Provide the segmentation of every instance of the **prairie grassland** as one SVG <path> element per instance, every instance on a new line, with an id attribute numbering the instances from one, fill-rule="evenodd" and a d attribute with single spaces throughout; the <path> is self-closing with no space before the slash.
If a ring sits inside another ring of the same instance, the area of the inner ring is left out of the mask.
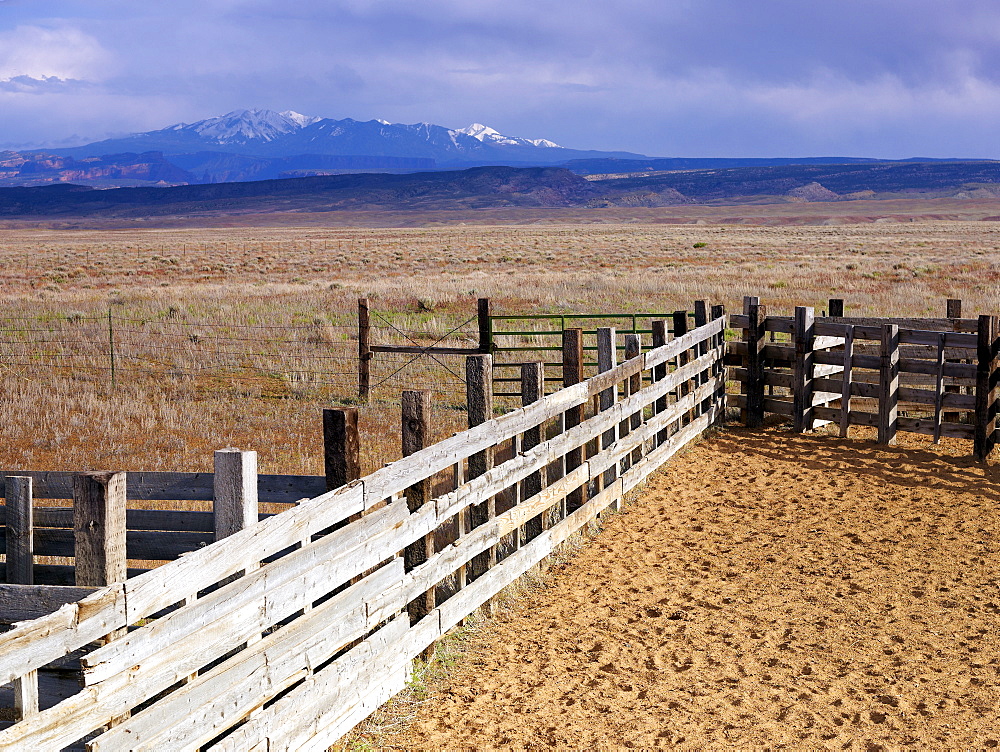
<path id="1" fill-rule="evenodd" d="M 371 298 L 376 343 L 430 343 L 452 331 L 448 344 L 475 343 L 475 298 L 491 297 L 495 313 L 536 313 L 673 311 L 703 298 L 735 310 L 745 294 L 760 295 L 772 311 L 789 311 L 795 304 L 825 308 L 828 297 L 845 297 L 849 314 L 941 316 L 947 296 L 964 299 L 964 316 L 1000 312 L 1000 223 L 940 221 L 818 226 L 687 225 L 658 224 L 482 226 L 371 229 L 324 227 L 109 229 L 8 229 L 0 237 L 0 402 L 5 416 L 0 433 L 0 467 L 39 469 L 209 470 L 212 450 L 231 445 L 259 451 L 262 472 L 322 473 L 320 408 L 354 401 L 356 394 L 356 299 Z M 379 355 L 374 372 L 375 400 L 361 410 L 363 461 L 366 472 L 398 456 L 399 391 L 406 388 L 436 389 L 435 439 L 461 429 L 465 421 L 461 358 L 431 361 Z M 115 386 L 111 386 L 109 333 L 116 341 Z"/>

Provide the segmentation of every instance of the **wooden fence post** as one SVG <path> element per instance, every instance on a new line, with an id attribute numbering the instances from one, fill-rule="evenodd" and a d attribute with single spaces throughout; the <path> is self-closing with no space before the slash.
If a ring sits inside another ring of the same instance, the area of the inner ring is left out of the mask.
<path id="1" fill-rule="evenodd" d="M 844 299 L 829 299 L 829 317 L 844 317 Z"/>
<path id="2" fill-rule="evenodd" d="M 361 478 L 359 454 L 360 446 L 358 428 L 358 409 L 351 407 L 343 408 L 327 408 L 323 409 L 324 464 L 327 490 L 333 490 Z"/>
<path id="3" fill-rule="evenodd" d="M 997 339 L 1000 334 L 1000 321 L 996 316 L 980 315 L 978 321 L 977 373 L 976 386 L 976 420 L 974 440 L 974 452 L 978 459 L 985 460 L 989 455 L 996 444 L 997 400 L 998 369 L 1000 365 Z"/>
<path id="4" fill-rule="evenodd" d="M 7 476 L 5 480 L 6 494 L 6 574 L 8 583 L 33 585 L 33 485 L 31 476 Z"/>
<path id="5" fill-rule="evenodd" d="M 466 357 L 467 412 L 468 427 L 472 428 L 492 419 L 493 403 L 492 384 L 493 386 L 492 359 L 491 355 L 475 355 Z M 470 455 L 468 462 L 468 479 L 471 480 L 484 474 L 493 467 L 494 449 L 490 448 Z M 489 522 L 495 515 L 495 498 L 490 497 L 486 502 L 470 507 L 468 516 L 472 530 Z M 474 578 L 480 576 L 496 563 L 496 546 L 472 559 L 469 571 Z"/>
<path id="6" fill-rule="evenodd" d="M 639 356 L 641 352 L 641 340 L 639 334 L 627 334 L 625 338 L 625 359 L 629 360 Z M 631 396 L 642 390 L 642 373 L 638 372 L 627 379 L 627 396 Z M 642 420 L 642 412 L 641 410 L 629 416 L 629 433 L 639 430 Z M 628 463 L 628 468 L 642 459 L 642 447 L 638 446 L 631 452 L 631 459 Z"/>
<path id="7" fill-rule="evenodd" d="M 80 586 L 91 586 L 98 587 L 125 581 L 127 573 L 126 534 L 126 474 L 122 472 L 87 472 L 74 475 L 73 505 L 75 548 L 75 585 Z"/>
<path id="8" fill-rule="evenodd" d="M 839 436 L 847 439 L 850 423 L 850 412 L 852 397 L 853 364 L 854 350 L 854 325 L 848 325 L 846 330 L 843 357 L 843 365 L 841 407 L 841 414 L 839 422 Z"/>
<path id="9" fill-rule="evenodd" d="M 957 321 L 954 321 L 962 317 L 962 299 L 946 299 L 946 318 L 953 320 L 953 329 L 957 331 Z M 961 418 L 961 413 L 956 411 L 944 411 L 941 418 L 946 422 L 958 422 Z M 944 393 L 959 393 L 963 390 L 959 385 L 953 384 L 943 385 Z M 948 359 L 944 362 L 961 362 L 954 359 Z"/>
<path id="10" fill-rule="evenodd" d="M 652 346 L 654 350 L 665 345 L 667 341 L 667 329 L 665 320 L 653 320 L 651 324 L 652 334 Z M 657 382 L 665 378 L 667 374 L 667 364 L 664 363 L 653 368 L 651 376 L 653 382 Z M 654 414 L 660 414 L 668 409 L 668 397 L 664 396 L 657 399 L 654 404 Z M 656 446 L 662 445 L 668 436 L 668 432 L 666 428 L 658 432 L 655 441 Z"/>
<path id="11" fill-rule="evenodd" d="M 580 327 L 563 330 L 562 341 L 562 358 L 563 386 L 568 387 L 583 381 L 584 377 L 583 360 L 583 331 Z M 584 485 L 569 492 L 566 497 L 562 517 L 583 505 Z M 567 431 L 583 422 L 585 408 L 583 404 L 569 409 L 565 412 L 564 426 Z M 569 450 L 565 458 L 565 473 L 568 474 L 580 466 L 583 460 L 583 447 Z"/>
<path id="12" fill-rule="evenodd" d="M 694 322 L 695 328 L 705 326 L 708 322 L 709 307 L 707 301 L 703 300 L 696 300 L 694 303 Z M 705 355 L 708 351 L 709 344 L 707 340 L 700 342 L 695 353 L 697 357 Z M 706 383 L 709 378 L 709 373 L 707 370 L 700 373 L 694 385 L 699 387 Z M 711 400 L 705 399 L 696 407 L 696 414 L 699 416 L 707 410 Z"/>
<path id="13" fill-rule="evenodd" d="M 427 446 L 431 416 L 431 392 L 421 390 L 407 390 L 402 393 L 401 426 L 402 452 L 404 457 L 414 454 Z M 409 572 L 423 564 L 434 554 L 434 533 L 432 532 L 422 538 L 407 546 L 404 553 L 404 570 Z M 407 488 L 405 492 L 408 509 L 411 514 L 415 513 L 431 500 L 430 478 L 418 482 Z M 435 587 L 433 586 L 407 606 L 411 624 L 415 624 L 435 608 Z"/>
<path id="14" fill-rule="evenodd" d="M 544 398 L 544 365 L 541 361 L 521 364 L 521 396 L 522 406 L 526 406 Z M 532 474 L 522 481 L 521 500 L 527 499 L 539 493 L 544 485 L 545 468 Z M 531 519 L 524 525 L 523 542 L 529 541 L 538 536 L 547 525 L 548 517 L 543 514 Z M 542 427 L 528 428 L 522 435 L 522 451 L 527 452 L 536 447 L 542 442 Z"/>
<path id="15" fill-rule="evenodd" d="M 760 298 L 756 296 L 744 296 L 742 314 L 748 317 L 751 305 L 760 305 Z M 740 413 L 740 421 L 743 425 L 747 425 L 747 412 L 746 407 L 742 407 Z M 741 386 L 741 394 L 746 398 L 748 397 L 747 384 L 744 382 Z M 742 339 L 746 342 L 748 335 L 748 329 L 742 329 Z M 744 357 L 742 363 L 744 369 L 748 369 L 748 359 Z"/>
<path id="16" fill-rule="evenodd" d="M 716 364 L 713 374 L 717 377 L 721 377 L 719 387 L 715 397 L 715 408 L 717 412 L 715 423 L 722 426 L 725 422 L 726 406 L 726 393 L 727 367 L 725 363 L 726 345 L 726 330 L 725 325 L 713 342 L 713 346 L 721 349 L 720 357 Z M 711 315 L 713 320 L 724 319 L 726 315 L 724 305 L 712 305 Z"/>
<path id="17" fill-rule="evenodd" d="M 492 332 L 491 309 L 490 298 L 479 298 L 477 302 L 477 311 L 479 338 L 479 350 L 484 354 L 491 354 L 493 339 Z"/>
<path id="18" fill-rule="evenodd" d="M 758 429 L 764 426 L 765 410 L 764 406 L 765 388 L 765 363 L 763 351 L 766 343 L 765 336 L 766 306 L 755 304 L 749 305 L 747 336 L 746 341 L 748 353 L 746 360 L 746 427 L 752 429 Z"/>
<path id="19" fill-rule="evenodd" d="M 602 327 L 597 330 L 598 364 L 598 372 L 605 372 L 613 369 L 617 364 L 616 331 L 615 327 Z M 602 391 L 599 395 L 599 408 L 601 412 L 611 409 L 616 401 L 617 384 Z M 606 449 L 613 445 L 617 439 L 617 426 L 613 426 L 604 432 L 601 438 L 601 450 Z M 616 467 L 611 466 L 602 475 L 602 487 L 608 487 L 617 479 Z"/>
<path id="20" fill-rule="evenodd" d="M 962 299 L 947 299 L 946 304 L 946 318 L 953 319 L 958 319 L 962 318 Z"/>
<path id="21" fill-rule="evenodd" d="M 815 334 L 814 321 L 814 309 L 810 307 L 796 307 L 793 334 L 795 342 L 795 360 L 793 370 L 793 416 L 794 430 L 800 433 L 810 430 L 813 426 L 813 384 L 814 362 L 813 346 Z"/>
<path id="22" fill-rule="evenodd" d="M 228 448 L 214 452 L 213 505 L 215 539 L 220 540 L 248 527 L 258 521 L 257 453 L 253 451 L 244 451 L 234 448 Z"/>
<path id="23" fill-rule="evenodd" d="M 678 310 L 673 313 L 673 330 L 674 340 L 688 333 L 688 318 L 686 310 Z M 678 385 L 676 395 L 678 400 L 691 392 L 691 386 L 689 381 L 685 381 Z M 677 355 L 677 368 L 681 367 L 687 364 L 690 360 L 690 355 L 688 349 Z M 688 411 L 685 415 L 678 419 L 676 426 L 678 430 L 691 422 L 693 411 Z"/>
<path id="24" fill-rule="evenodd" d="M 369 302 L 368 298 L 360 298 L 358 302 L 358 320 L 359 332 L 358 336 L 359 358 L 359 399 L 366 404 L 370 398 L 370 374 L 372 354 L 370 347 L 370 323 Z"/>
<path id="25" fill-rule="evenodd" d="M 896 443 L 899 381 L 899 345 L 898 324 L 883 324 L 881 331 L 878 428 L 878 444 L 892 445 Z"/>

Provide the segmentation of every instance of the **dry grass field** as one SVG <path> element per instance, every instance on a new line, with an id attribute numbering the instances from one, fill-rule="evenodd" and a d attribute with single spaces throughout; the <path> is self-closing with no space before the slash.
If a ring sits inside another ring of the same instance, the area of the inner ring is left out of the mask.
<path id="1" fill-rule="evenodd" d="M 213 449 L 231 445 L 258 450 L 263 472 L 321 473 L 320 407 L 349 402 L 356 396 L 356 298 L 372 299 L 374 342 L 430 344 L 457 327 L 447 343 L 469 345 L 475 341 L 475 298 L 490 296 L 496 313 L 535 313 L 671 311 L 702 297 L 735 309 L 745 294 L 759 294 L 772 311 L 787 311 L 799 303 L 824 308 L 828 297 L 844 297 L 850 313 L 942 316 L 945 297 L 962 297 L 966 316 L 1000 311 L 1000 225 L 979 220 L 837 225 L 600 224 L 450 225 L 441 227 L 361 229 L 302 227 L 71 229 L 14 228 L 0 234 L 0 396 L 5 417 L 0 434 L 0 467 L 207 470 Z M 364 464 L 369 470 L 398 455 L 398 393 L 405 388 L 435 388 L 439 437 L 460 429 L 464 421 L 460 358 L 431 361 L 379 355 L 374 372 L 375 401 L 362 411 Z M 109 309 L 115 343 L 116 385 L 110 381 Z M 785 206 L 752 208 L 790 211 Z"/>
<path id="2" fill-rule="evenodd" d="M 258 450 L 261 472 L 322 474 L 321 408 L 356 402 L 356 300 L 363 295 L 372 301 L 375 343 L 474 344 L 476 297 L 491 297 L 495 314 L 672 311 L 704 298 L 737 311 L 745 294 L 759 295 L 772 312 L 789 312 L 796 304 L 825 308 L 828 297 L 844 297 L 849 314 L 942 316 L 946 297 L 963 298 L 965 316 L 1000 312 L 1000 224 L 982 219 L 1000 214 L 999 202 L 879 202 L 592 212 L 585 218 L 569 212 L 422 216 L 425 226 L 403 227 L 412 217 L 341 215 L 199 218 L 199 228 L 165 221 L 158 227 L 46 226 L 6 223 L 0 241 L 0 467 L 25 469 L 211 470 L 212 450 L 230 446 Z M 674 698 L 688 711 L 669 739 L 632 728 L 634 743 L 650 747 L 683 737 L 691 748 L 735 741 L 725 725 L 771 701 L 793 722 L 783 737 L 790 745 L 865 737 L 880 745 L 907 722 L 898 715 L 929 708 L 927 699 L 853 677 L 823 678 L 837 666 L 763 653 L 743 668 L 772 690 L 731 690 L 745 702 L 716 707 L 719 728 L 696 727 L 703 699 Z M 407 388 L 435 390 L 434 440 L 464 428 L 462 360 L 379 356 L 373 371 L 374 399 L 361 409 L 363 471 L 367 472 L 399 456 L 399 392 Z M 719 512 L 713 499 L 688 499 L 690 510 L 662 491 L 652 499 L 660 521 Z M 718 640 L 691 604 L 671 601 L 660 609 L 667 619 L 679 609 L 690 615 L 665 625 L 663 635 L 682 626 L 714 646 Z M 575 737 L 566 723 L 587 716 L 582 704 L 539 737 L 549 745 L 601 744 L 598 738 Z M 694 642 L 649 670 L 689 679 L 698 647 Z M 439 729 L 422 722 L 402 744 L 449 746 Z M 745 682 L 712 664 L 699 675 L 706 682 Z M 802 679 L 806 666 L 826 683 L 821 699 L 801 698 L 818 679 Z M 865 695 L 903 699 L 888 709 L 866 705 Z M 923 742 L 933 747 L 952 738 L 929 727 Z M 781 624 L 761 615 L 766 643 Z M 840 554 L 802 549 L 803 561 Z M 512 674 L 496 693 L 520 692 Z M 893 521 L 857 518 L 857 530 Z M 845 710 L 828 710 L 815 704 L 840 698 Z M 705 481 L 695 468 L 688 473 L 694 486 Z M 829 468 L 843 473 L 845 464 L 833 457 Z M 731 597 L 731 582 L 714 595 Z M 876 593 L 879 583 L 856 580 Z M 724 657 L 732 645 L 711 648 Z M 944 650 L 931 639 L 926 650 Z"/>

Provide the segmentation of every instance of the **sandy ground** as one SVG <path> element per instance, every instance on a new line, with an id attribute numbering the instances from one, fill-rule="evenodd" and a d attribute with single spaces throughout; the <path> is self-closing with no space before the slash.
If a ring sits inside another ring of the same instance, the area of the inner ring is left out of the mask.
<path id="1" fill-rule="evenodd" d="M 990 749 L 1000 741 L 1000 515 L 1000 467 L 979 465 L 969 458 L 970 443 L 958 441 L 934 447 L 921 437 L 903 435 L 899 447 L 881 448 L 859 437 L 797 436 L 778 428 L 755 434 L 735 428 L 698 444 L 650 481 L 641 497 L 567 563 L 551 570 L 545 586 L 474 637 L 469 651 L 409 725 L 389 746 L 416 749 L 552 748 L 791 749 Z"/>

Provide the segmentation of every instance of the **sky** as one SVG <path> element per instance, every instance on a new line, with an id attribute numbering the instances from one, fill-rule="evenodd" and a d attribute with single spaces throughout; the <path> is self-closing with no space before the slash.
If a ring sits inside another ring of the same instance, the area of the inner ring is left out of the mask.
<path id="1" fill-rule="evenodd" d="M 509 135 L 550 139 L 571 148 L 633 151 L 653 156 L 728 157 L 826 156 L 1000 158 L 1000 4 L 995 0 L 753 0 L 464 0 L 168 0 L 0 0 L 0 147 L 70 145 L 193 121 L 243 108 L 287 109 L 325 117 L 435 123 L 456 129 L 478 121 Z"/>

